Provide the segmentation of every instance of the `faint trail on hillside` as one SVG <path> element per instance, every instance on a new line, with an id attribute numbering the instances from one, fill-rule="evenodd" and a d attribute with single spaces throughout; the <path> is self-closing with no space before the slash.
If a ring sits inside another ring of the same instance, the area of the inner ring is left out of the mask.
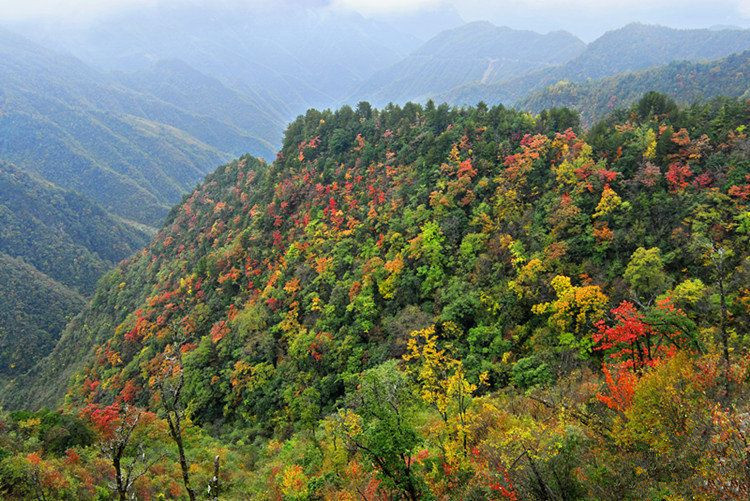
<path id="1" fill-rule="evenodd" d="M 495 65 L 498 60 L 499 59 L 489 59 L 489 63 L 480 81 L 481 84 L 487 84 L 491 75 L 495 68 Z"/>

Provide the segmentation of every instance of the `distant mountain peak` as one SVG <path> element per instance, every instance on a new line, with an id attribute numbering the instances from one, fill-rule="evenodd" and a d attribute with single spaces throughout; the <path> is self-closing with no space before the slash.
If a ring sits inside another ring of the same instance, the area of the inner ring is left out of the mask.
<path id="1" fill-rule="evenodd" d="M 708 29 L 712 31 L 736 31 L 746 29 L 736 25 L 728 25 L 718 24 L 716 25 L 710 26 Z"/>
<path id="2" fill-rule="evenodd" d="M 350 97 L 350 101 L 369 100 L 378 105 L 384 105 L 390 102 L 423 101 L 462 85 L 474 83 L 490 84 L 506 81 L 514 77 L 564 63 L 576 57 L 586 48 L 586 43 L 566 32 L 554 32 L 546 34 L 496 25 L 487 21 L 474 21 L 442 32 L 433 37 L 418 48 L 407 58 L 384 70 L 378 72 L 369 79 Z"/>

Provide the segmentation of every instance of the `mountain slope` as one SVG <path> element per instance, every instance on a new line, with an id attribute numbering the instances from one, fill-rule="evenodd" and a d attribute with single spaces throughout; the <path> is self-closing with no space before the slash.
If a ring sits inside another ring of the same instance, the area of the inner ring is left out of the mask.
<path id="1" fill-rule="evenodd" d="M 545 35 L 495 26 L 488 22 L 474 22 L 441 33 L 428 41 L 400 62 L 375 74 L 364 83 L 353 95 L 358 99 L 364 99 L 379 104 L 412 100 L 422 100 L 468 83 L 493 84 L 549 66 L 561 64 L 577 56 L 586 45 L 574 36 L 564 32 L 556 32 Z"/>
<path id="2" fill-rule="evenodd" d="M 99 278 L 119 261 L 144 245 L 149 239 L 149 234 L 117 219 L 100 207 L 79 194 L 59 188 L 0 161 L 0 295 L 0 376 L 17 376 L 26 371 L 39 359 L 47 355 L 56 344 L 68 320 L 78 314 L 86 303 L 84 297 L 92 293 Z"/>
<path id="3" fill-rule="evenodd" d="M 0 378 L 4 380 L 15 375 L 24 373 L 53 349 L 68 320 L 82 310 L 86 302 L 83 297 L 66 286 L 52 280 L 21 260 L 0 252 L 0 279 L 2 299 L 0 303 Z"/>
<path id="4" fill-rule="evenodd" d="M 142 311 L 150 320 L 137 320 L 133 313 L 143 305 L 158 304 L 170 296 L 179 297 L 188 289 L 194 292 L 174 305 L 187 315 L 195 316 L 196 341 L 220 324 L 230 306 L 233 311 L 249 300 L 259 305 L 263 325 L 281 312 L 275 304 L 280 290 L 274 285 L 283 269 L 296 269 L 310 281 L 317 275 L 314 253 L 322 258 L 332 251 L 358 254 L 377 247 L 379 233 L 375 228 L 384 225 L 395 209 L 381 197 L 415 205 L 427 199 L 430 176 L 439 170 L 438 155 L 429 172 L 404 171 L 403 176 L 391 167 L 385 168 L 389 140 L 382 138 L 388 127 L 402 128 L 399 141 L 414 141 L 414 148 L 400 150 L 398 157 L 386 162 L 390 166 L 410 163 L 425 155 L 434 155 L 432 139 L 422 138 L 421 122 L 426 115 L 439 133 L 460 114 L 443 108 L 426 111 L 413 105 L 383 115 L 380 124 L 367 105 L 356 112 L 347 107 L 337 113 L 312 111 L 289 126 L 279 161 L 269 166 L 249 156 L 217 170 L 177 209 L 146 251 L 138 253 L 102 279 L 89 307 L 69 324 L 51 355 L 4 392 L 3 400 L 6 406 L 31 405 L 51 405 L 62 397 L 69 378 L 102 352 L 96 350 L 117 331 L 119 337 L 131 331 L 136 321 L 144 325 L 137 339 L 151 336 L 150 306 Z M 344 268 L 315 281 L 322 299 L 335 301 L 338 306 L 325 317 L 331 329 L 344 328 L 357 314 L 346 310 L 346 298 L 354 278 L 336 284 Z M 497 119 L 496 132 L 488 132 L 488 137 L 534 127 L 524 114 L 497 109 L 490 114 Z M 305 251 L 306 258 L 297 265 L 282 265 L 284 248 L 296 238 L 314 238 L 323 248 Z M 222 412 L 219 392 L 197 410 L 195 419 L 212 419 Z M 343 229 L 355 219 L 340 219 L 332 205 L 348 204 L 353 218 L 360 221 L 354 234 Z M 358 130 L 371 139 L 375 149 L 356 150 Z M 388 315 L 397 316 L 408 304 L 410 294 L 390 307 Z M 364 342 L 361 324 L 344 336 L 357 344 Z M 333 182 L 344 174 L 338 165 L 351 164 L 346 177 L 351 183 Z M 277 377 L 288 378 L 295 369 L 287 364 Z M 360 275 L 363 256 L 351 263 Z M 208 379 L 219 367 L 199 371 Z M 269 357 L 268 349 L 259 347 L 258 356 Z M 369 211 L 382 211 L 377 223 Z M 367 160 L 361 165 L 353 159 L 361 154 Z M 247 260 L 239 269 L 237 259 Z M 416 318 L 430 318 L 416 311 Z M 376 356 L 388 356 L 389 349 Z M 271 339 L 257 340 L 266 345 Z M 245 314 L 255 315 L 252 307 Z M 318 134 L 324 143 L 315 142 Z M 416 225 L 408 233 L 420 230 Z"/>
<path id="5" fill-rule="evenodd" d="M 68 326 L 52 356 L 39 367 L 29 402 L 49 403 L 60 397 L 65 389 L 52 381 L 63 381 L 88 359 L 88 369 L 80 378 L 134 383 L 145 389 L 140 368 L 169 343 L 185 343 L 193 350 L 185 362 L 190 374 L 186 388 L 196 422 L 245 419 L 267 426 L 269 413 L 295 412 L 278 388 L 294 393 L 312 385 L 318 404 L 329 410 L 339 397 L 349 365 L 367 366 L 403 353 L 406 329 L 436 321 L 453 322 L 462 329 L 488 328 L 501 343 L 504 314 L 486 312 L 479 297 L 497 296 L 519 308 L 517 322 L 532 322 L 509 290 L 495 288 L 515 274 L 509 255 L 515 252 L 543 256 L 564 252 L 559 266 L 576 276 L 584 272 L 604 283 L 621 274 L 625 263 L 615 256 L 631 254 L 643 239 L 640 211 L 646 211 L 634 180 L 615 185 L 637 207 L 604 225 L 619 225 L 615 244 L 597 216 L 572 216 L 575 222 L 560 223 L 559 198 L 566 200 L 564 174 L 532 162 L 517 168 L 531 169 L 521 178 L 512 178 L 514 162 L 521 162 L 536 136 L 523 134 L 546 131 L 545 121 L 502 108 L 458 110 L 410 105 L 376 113 L 363 104 L 357 111 L 311 112 L 290 125 L 278 160 L 269 166 L 247 156 L 218 170 L 176 210 L 148 248 L 127 261 L 103 281 L 91 305 Z M 592 213 L 602 211 L 597 204 L 607 179 L 637 175 L 644 153 L 625 150 L 617 158 L 603 146 L 597 164 L 569 131 L 554 137 L 555 147 L 539 146 L 544 154 L 567 148 L 585 156 L 563 164 L 572 171 L 577 164 L 597 172 L 580 174 L 582 205 Z M 690 176 L 704 172 L 700 183 L 720 182 L 722 189 L 744 180 L 743 163 L 731 161 L 717 173 L 713 163 L 694 163 Z M 239 360 L 271 374 L 261 390 L 236 394 L 229 382 Z M 675 218 L 659 223 L 665 254 L 685 242 L 666 238 L 694 206 L 670 197 L 665 201 Z M 676 118 L 674 128 L 704 113 L 729 113 L 739 121 L 748 114 L 745 104 L 720 104 L 727 112 L 699 108 Z M 659 163 L 682 154 L 668 127 L 660 130 Z M 500 201 L 506 189 L 527 191 L 528 202 L 505 212 Z M 532 232 L 520 222 L 534 206 L 546 212 Z M 671 193 L 672 173 L 657 185 L 666 194 Z M 497 243 L 509 236 L 522 243 L 508 249 Z M 611 266 L 601 269 L 604 257 L 595 248 L 612 258 Z M 557 234 L 564 235 L 564 248 L 553 244 Z M 620 175 L 601 169 L 608 160 Z M 696 201 L 706 195 L 696 184 Z M 615 281 L 610 293 L 623 295 Z M 547 189 L 557 181 L 559 193 Z M 715 162 L 725 154 L 717 147 Z M 466 295 L 474 287 L 485 292 Z M 581 264 L 580 254 L 590 256 Z"/>
<path id="6" fill-rule="evenodd" d="M 180 128 L 205 143 L 236 156 L 249 152 L 265 158 L 272 158 L 281 141 L 285 118 L 277 114 L 269 107 L 261 107 L 251 98 L 225 86 L 219 80 L 201 73 L 179 60 L 162 60 L 145 69 L 131 73 L 119 73 L 116 80 L 128 88 L 156 98 L 165 104 L 160 111 L 148 109 L 148 117 Z"/>
<path id="7" fill-rule="evenodd" d="M 142 231 L 115 219 L 100 207 L 78 194 L 61 189 L 33 177 L 8 164 L 0 162 L 0 252 L 22 259 L 56 281 L 84 295 L 91 294 L 99 277 L 116 263 L 144 245 L 150 237 Z"/>
<path id="8" fill-rule="evenodd" d="M 750 88 L 750 50 L 721 60 L 705 63 L 675 62 L 665 66 L 634 73 L 627 73 L 604 79 L 582 83 L 560 82 L 541 91 L 534 93 L 519 103 L 519 107 L 538 113 L 542 110 L 557 107 L 568 107 L 580 112 L 584 123 L 590 125 L 603 118 L 615 108 L 628 107 L 646 93 L 652 91 L 660 92 L 670 96 L 680 103 L 690 103 L 720 96 L 737 97 L 746 96 Z"/>
<path id="9" fill-rule="evenodd" d="M 645 25 L 635 23 L 607 33 L 587 46 L 579 56 L 558 67 L 546 69 L 497 84 L 485 85 L 474 84 L 455 89 L 440 96 L 444 100 L 456 104 L 475 104 L 479 102 L 513 104 L 532 92 L 564 80 L 576 83 L 626 72 L 635 71 L 683 60 L 692 61 L 712 60 L 750 49 L 750 30 L 724 30 L 720 31 L 705 29 L 680 30 L 659 26 Z"/>

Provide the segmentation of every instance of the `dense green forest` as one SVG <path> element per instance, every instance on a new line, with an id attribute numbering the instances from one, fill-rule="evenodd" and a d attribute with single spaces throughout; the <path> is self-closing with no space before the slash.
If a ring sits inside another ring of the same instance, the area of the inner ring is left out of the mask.
<path id="1" fill-rule="evenodd" d="M 518 104 L 520 108 L 538 113 L 543 110 L 558 107 L 566 107 L 580 111 L 583 123 L 589 126 L 602 119 L 614 110 L 632 105 L 636 101 L 647 91 L 657 91 L 667 94 L 679 102 L 687 104 L 719 96 L 736 97 L 746 97 L 750 87 L 750 52 L 745 51 L 720 60 L 705 63 L 673 62 L 668 65 L 634 73 L 627 73 L 608 78 L 581 83 L 562 81 L 543 90 L 534 93 Z"/>
<path id="2" fill-rule="evenodd" d="M 11 498 L 79 499 L 217 496 L 230 499 L 746 499 L 750 493 L 747 434 L 750 301 L 750 159 L 747 131 L 750 102 L 723 98 L 682 108 L 655 92 L 583 133 L 576 112 L 558 108 L 535 116 L 497 106 L 459 109 L 428 104 L 308 112 L 290 125 L 276 161 L 269 165 L 248 155 L 219 169 L 176 207 L 150 245 L 102 278 L 89 306 L 67 326 L 52 354 L 3 391 L 6 403 L 15 408 L 51 406 L 60 410 L 4 414 L 0 442 L 0 493 Z"/>
<path id="3" fill-rule="evenodd" d="M 0 383 L 5 384 L 7 377 L 21 375 L 53 349 L 68 321 L 82 310 L 85 304 L 84 297 L 93 293 L 98 279 L 118 262 L 146 244 L 150 237 L 148 233 L 116 219 L 100 207 L 77 193 L 64 190 L 0 161 L 0 281 L 2 292 L 0 309 Z"/>

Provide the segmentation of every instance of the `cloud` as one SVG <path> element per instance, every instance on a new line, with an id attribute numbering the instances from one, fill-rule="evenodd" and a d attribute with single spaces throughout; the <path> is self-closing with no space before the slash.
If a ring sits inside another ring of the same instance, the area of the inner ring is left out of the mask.
<path id="1" fill-rule="evenodd" d="M 447 3 L 445 0 L 333 0 L 331 3 L 332 7 L 344 8 L 358 11 L 365 15 L 372 14 L 397 13 L 414 12 L 425 8 Z"/>
<path id="2" fill-rule="evenodd" d="M 74 18 L 82 16 L 89 17 L 126 7 L 130 7 L 155 3 L 155 0 L 0 0 L 0 18 L 7 19 L 25 19 L 41 17 L 57 17 Z"/>
<path id="3" fill-rule="evenodd" d="M 32 20 L 38 18 L 73 20 L 78 19 L 87 20 L 131 8 L 168 7 L 186 5 L 197 6 L 208 9 L 233 8 L 266 8 L 273 9 L 292 5 L 298 7 L 317 8 L 327 6 L 332 0 L 0 0 L 0 20 Z"/>
<path id="4" fill-rule="evenodd" d="M 546 9 L 566 8 L 571 9 L 604 10 L 613 8 L 646 7 L 662 8 L 669 7 L 675 7 L 686 4 L 684 0 L 456 0 L 452 2 L 459 10 L 473 10 L 479 8 L 495 11 L 511 8 Z M 442 4 L 451 3 L 446 0 L 332 0 L 333 5 L 357 10 L 364 13 L 375 13 L 405 11 L 413 11 Z M 700 0 L 692 3 L 701 3 L 708 7 L 716 0 Z M 750 11 L 750 0 L 732 0 L 743 5 L 744 3 Z"/>
<path id="5" fill-rule="evenodd" d="M 314 8 L 324 6 L 354 10 L 366 15 L 411 13 L 424 9 L 452 3 L 467 19 L 492 18 L 499 21 L 506 17 L 510 20 L 525 14 L 535 19 L 541 14 L 551 22 L 558 16 L 566 17 L 570 15 L 593 17 L 605 22 L 621 17 L 628 12 L 667 12 L 662 18 L 673 17 L 678 18 L 685 17 L 686 11 L 709 12 L 713 18 L 721 16 L 729 20 L 735 17 L 750 19 L 750 0 L 0 0 L 0 19 L 9 20 L 41 17 L 70 19 L 95 17 L 129 7 L 142 7 L 155 5 L 195 3 L 209 5 L 233 3 L 248 5 L 262 5 L 272 8 L 276 5 L 293 4 L 302 7 Z"/>

